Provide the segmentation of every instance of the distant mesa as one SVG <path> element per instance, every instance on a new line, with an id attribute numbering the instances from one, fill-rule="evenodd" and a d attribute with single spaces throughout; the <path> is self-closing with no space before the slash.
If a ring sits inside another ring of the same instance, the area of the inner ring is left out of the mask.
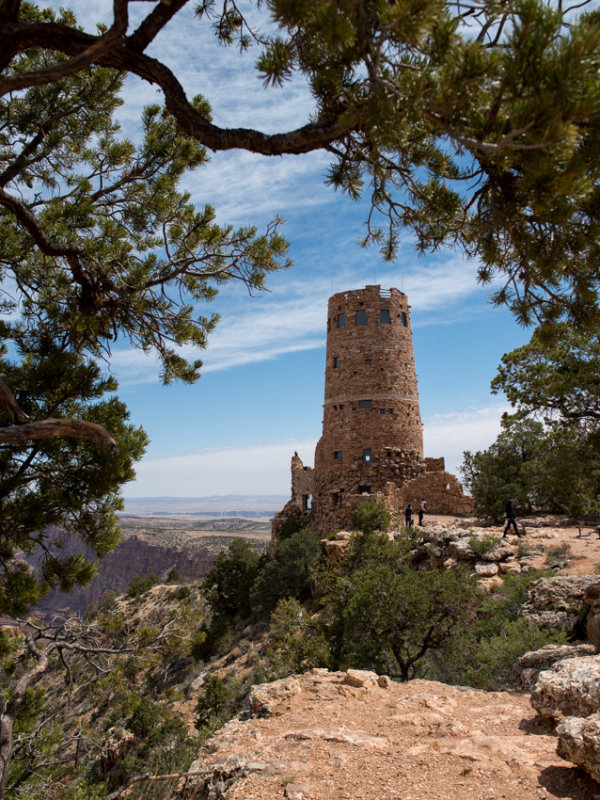
<path id="1" fill-rule="evenodd" d="M 314 468 L 306 467 L 295 452 L 291 462 L 292 481 L 291 498 L 272 523 L 272 541 L 276 543 L 282 526 L 289 517 L 306 517 L 323 539 L 336 529 L 349 527 L 353 508 L 365 499 L 383 500 L 394 516 L 399 516 L 410 502 L 416 514 L 422 499 L 426 499 L 428 512 L 447 514 L 468 514 L 474 509 L 473 499 L 465 495 L 456 477 L 445 471 L 444 458 L 424 458 L 423 440 L 408 298 L 397 289 L 383 290 L 376 284 L 361 289 L 333 294 L 328 304 L 324 410 L 322 435 L 316 447 Z"/>
<path id="2" fill-rule="evenodd" d="M 203 497 L 128 497 L 124 498 L 125 508 L 124 513 L 129 515 L 152 516 L 175 516 L 179 515 L 194 516 L 233 516 L 256 517 L 270 517 L 278 511 L 286 498 L 282 495 L 215 495 Z"/>

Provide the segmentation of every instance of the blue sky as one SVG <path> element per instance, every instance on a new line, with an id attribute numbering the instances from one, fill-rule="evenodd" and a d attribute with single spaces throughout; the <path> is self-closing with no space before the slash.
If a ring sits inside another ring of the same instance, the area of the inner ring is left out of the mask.
<path id="1" fill-rule="evenodd" d="M 517 325 L 506 311 L 494 309 L 487 300 L 489 289 L 476 284 L 477 264 L 453 250 L 419 258 L 407 233 L 397 263 L 384 263 L 376 250 L 358 246 L 368 208 L 367 202 L 353 202 L 323 185 L 328 160 L 324 153 L 268 159 L 240 151 L 212 154 L 209 164 L 186 177 L 185 184 L 197 204 L 212 203 L 219 221 L 264 227 L 277 212 L 287 220 L 282 232 L 290 242 L 295 269 L 268 277 L 269 291 L 251 298 L 242 286 L 226 286 L 206 311 L 218 311 L 222 318 L 201 357 L 205 364 L 201 379 L 194 385 L 160 386 L 155 360 L 123 344 L 114 351 L 110 369 L 120 381 L 119 394 L 130 408 L 132 421 L 143 426 L 152 440 L 145 459 L 137 466 L 138 479 L 123 488 L 126 497 L 289 493 L 289 458 L 296 448 L 307 465 L 312 463 L 315 445 L 321 431 L 327 302 L 330 293 L 376 283 L 406 291 L 410 302 L 426 456 L 445 456 L 448 468 L 456 472 L 464 450 L 488 447 L 496 437 L 505 399 L 490 394 L 489 385 L 502 354 L 527 341 L 530 333 Z M 190 96 L 200 92 L 212 103 L 214 121 L 221 126 L 246 126 L 268 131 L 287 130 L 306 122 L 312 107 L 310 93 L 297 80 L 279 90 L 265 90 L 253 67 L 257 51 L 241 55 L 231 48 L 219 47 L 193 15 L 191 4 L 158 36 L 151 49 L 175 70 Z M 125 133 L 133 138 L 142 106 L 162 100 L 155 88 L 137 79 L 128 78 L 120 118 Z M 94 31 L 95 21 L 110 21 L 111 0 L 53 3 L 73 9 L 84 28 Z M 137 15 L 149 11 L 150 3 L 134 4 Z"/>

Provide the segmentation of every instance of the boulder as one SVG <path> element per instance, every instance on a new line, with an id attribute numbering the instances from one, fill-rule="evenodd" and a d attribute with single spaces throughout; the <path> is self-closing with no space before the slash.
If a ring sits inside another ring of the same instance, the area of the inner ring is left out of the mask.
<path id="1" fill-rule="evenodd" d="M 516 558 L 512 558 L 505 561 L 503 561 L 498 564 L 500 573 L 503 574 L 514 574 L 512 575 L 520 574 L 522 570 L 521 565 Z"/>
<path id="2" fill-rule="evenodd" d="M 589 608 L 586 623 L 586 638 L 600 650 L 600 581 L 589 585 L 585 590 L 584 599 Z"/>
<path id="3" fill-rule="evenodd" d="M 341 682 L 342 684 L 358 688 L 366 688 L 376 686 L 378 685 L 378 675 L 374 672 L 365 670 L 349 669 L 346 673 Z"/>
<path id="4" fill-rule="evenodd" d="M 576 717 L 567 717 L 557 726 L 557 732 L 559 739 L 557 750 L 559 756 L 581 767 L 596 781 L 600 781 L 600 713 L 595 713 L 586 718 Z"/>
<path id="5" fill-rule="evenodd" d="M 475 561 L 476 555 L 472 548 L 468 538 L 461 538 L 449 543 L 448 548 L 448 555 L 458 561 Z"/>
<path id="6" fill-rule="evenodd" d="M 600 655 L 571 658 L 554 663 L 551 668 L 540 672 L 530 698 L 531 705 L 541 716 L 558 721 L 569 716 L 586 717 L 600 710 Z"/>
<path id="7" fill-rule="evenodd" d="M 500 540 L 485 553 L 481 555 L 482 561 L 499 562 L 509 558 L 514 558 L 515 552 L 515 548 L 505 540 L 504 541 Z"/>
<path id="8" fill-rule="evenodd" d="M 480 577 L 493 577 L 498 574 L 499 569 L 497 564 L 493 562 L 482 562 L 475 564 L 474 570 L 476 575 Z"/>
<path id="9" fill-rule="evenodd" d="M 269 683 L 256 685 L 251 688 L 248 698 L 248 705 L 251 716 L 258 717 L 266 717 L 276 713 L 282 713 L 286 705 L 286 701 L 291 695 L 299 693 L 302 691 L 299 681 L 293 677 L 289 677 Z"/>
<path id="10" fill-rule="evenodd" d="M 518 687 L 531 692 L 541 671 L 550 669 L 556 662 L 571 658 L 594 655 L 597 649 L 591 644 L 563 645 L 548 644 L 538 650 L 527 652 L 517 660 L 517 669 L 519 673 Z"/>
<path id="11" fill-rule="evenodd" d="M 331 562 L 336 563 L 340 562 L 343 558 L 348 546 L 348 542 L 344 540 L 339 540 L 328 540 L 324 542 L 326 556 Z"/>
<path id="12" fill-rule="evenodd" d="M 585 596 L 586 589 L 593 584 L 598 584 L 598 577 L 594 575 L 582 575 L 580 576 L 558 576 L 550 578 L 543 578 L 531 584 L 528 590 L 528 597 L 520 612 L 521 616 L 531 619 L 544 627 L 563 630 L 570 636 L 574 635 L 578 624 L 585 614 L 587 607 Z"/>

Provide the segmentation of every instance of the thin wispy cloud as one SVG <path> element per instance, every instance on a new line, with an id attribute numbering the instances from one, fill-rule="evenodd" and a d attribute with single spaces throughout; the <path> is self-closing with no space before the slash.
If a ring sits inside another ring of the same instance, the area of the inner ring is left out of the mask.
<path id="1" fill-rule="evenodd" d="M 138 480 L 124 487 L 125 497 L 146 496 L 200 496 L 222 493 L 225 484 L 229 493 L 256 494 L 272 493 L 288 495 L 289 489 L 291 453 L 297 451 L 307 466 L 313 466 L 316 438 L 288 439 L 279 442 L 235 447 L 209 448 L 172 457 L 144 460 L 137 468 Z M 433 457 L 445 456 L 447 470 L 457 474 L 466 450 L 476 451 L 487 448 L 493 442 L 500 430 L 499 420 L 503 411 L 507 410 L 506 405 L 497 403 L 491 406 L 469 409 L 463 412 L 439 415 L 425 421 L 425 455 Z"/>
<path id="2" fill-rule="evenodd" d="M 439 414 L 424 420 L 424 450 L 427 457 L 445 456 L 447 470 L 456 474 L 463 461 L 463 451 L 478 451 L 486 449 L 494 442 L 501 429 L 500 420 L 503 413 L 510 410 L 510 405 L 496 402 L 489 405 L 445 414 Z"/>
<path id="3" fill-rule="evenodd" d="M 322 348 L 325 344 L 328 299 L 331 294 L 331 279 L 329 275 L 313 276 L 309 282 L 295 278 L 293 274 L 284 276 L 271 292 L 251 300 L 239 289 L 226 293 L 222 301 L 225 313 L 210 336 L 207 349 L 202 351 L 189 347 L 181 348 L 182 354 L 189 358 L 202 358 L 204 373 L 229 369 L 242 365 L 272 360 L 290 353 Z M 436 264 L 413 266 L 410 272 L 405 271 L 403 281 L 411 303 L 417 310 L 412 321 L 414 329 L 432 324 L 439 324 L 439 311 L 444 308 L 444 318 L 450 320 L 461 315 L 460 305 L 471 295 L 481 291 L 474 282 L 472 264 L 456 256 Z M 111 361 L 112 370 L 124 385 L 155 381 L 158 373 L 158 366 L 155 358 L 131 347 L 114 351 Z M 352 290 L 365 285 L 363 265 L 359 263 L 336 274 L 336 284 Z M 377 277 L 383 288 L 397 287 L 398 275 L 392 270 Z M 211 310 L 219 310 L 219 300 Z"/>
<path id="4" fill-rule="evenodd" d="M 311 464 L 317 439 L 288 439 L 277 443 L 235 447 L 211 448 L 172 457 L 145 460 L 137 468 L 138 481 L 124 486 L 124 496 L 201 496 L 213 494 L 222 494 L 224 485 L 228 486 L 228 494 L 288 494 L 290 481 L 290 457 L 295 450 Z"/>

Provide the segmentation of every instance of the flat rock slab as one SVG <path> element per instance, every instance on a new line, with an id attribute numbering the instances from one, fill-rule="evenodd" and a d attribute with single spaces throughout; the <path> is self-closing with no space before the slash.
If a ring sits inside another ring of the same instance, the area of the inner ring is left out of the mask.
<path id="1" fill-rule="evenodd" d="M 271 712 L 265 717 L 231 721 L 208 742 L 189 771 L 202 777 L 191 775 L 181 783 L 177 799 L 272 800 L 285 797 L 308 800 L 542 800 L 558 797 L 567 800 L 591 800 L 600 793 L 600 786 L 556 754 L 557 737 L 535 719 L 527 694 L 476 691 L 421 680 L 382 686 L 366 678 L 359 688 L 344 683 L 345 673 L 330 673 L 320 670 L 290 679 L 286 690 L 284 682 L 262 685 L 259 690 Z M 272 703 L 266 702 L 272 686 Z"/>

